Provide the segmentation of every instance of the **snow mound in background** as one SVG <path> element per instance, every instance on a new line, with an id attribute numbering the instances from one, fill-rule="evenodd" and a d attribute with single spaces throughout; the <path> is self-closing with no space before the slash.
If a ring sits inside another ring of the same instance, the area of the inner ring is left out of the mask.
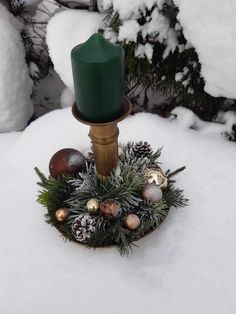
<path id="1" fill-rule="evenodd" d="M 79 123 L 72 117 L 71 109 L 68 108 L 52 112 L 33 122 L 24 132 L 15 134 L 0 134 L 0 146 L 5 148 L 0 156 L 1 215 L 0 224 L 0 249 L 1 253 L 0 266 L 0 313 L 9 314 L 75 313 L 89 314 L 93 313 L 104 314 L 179 314 L 234 313 L 236 306 L 235 292 L 236 286 L 236 274 L 235 270 L 236 250 L 235 171 L 236 150 L 235 143 L 229 143 L 215 134 L 204 135 L 200 132 L 180 128 L 177 121 L 170 122 L 155 115 L 141 113 L 128 118 L 119 124 L 121 142 L 147 140 L 155 148 L 165 146 L 160 160 L 164 170 L 186 165 L 186 171 L 177 177 L 177 186 L 186 190 L 184 195 L 190 199 L 190 206 L 182 209 L 172 210 L 161 228 L 138 242 L 139 247 L 127 258 L 121 258 L 115 248 L 107 249 L 89 250 L 73 243 L 64 243 L 56 230 L 45 223 L 43 218 L 45 211 L 36 201 L 37 193 L 39 188 L 36 184 L 37 178 L 33 170 L 35 165 L 48 174 L 48 163 L 52 155 L 58 150 L 65 147 L 71 147 L 84 152 L 90 148 L 90 141 L 88 137 L 88 127 Z"/>
<path id="2" fill-rule="evenodd" d="M 65 87 L 61 95 L 60 100 L 60 105 L 62 108 L 71 107 L 75 101 L 75 96 L 73 92 L 67 87 Z"/>
<path id="3" fill-rule="evenodd" d="M 211 135 L 215 135 L 217 134 L 222 136 L 226 136 L 226 134 L 231 134 L 232 132 L 233 125 L 236 125 L 236 113 L 232 111 L 224 112 L 219 112 L 217 118 L 219 123 L 213 122 L 207 122 L 202 120 L 193 112 L 189 109 L 182 107 L 176 107 L 171 111 L 172 116 L 171 120 L 176 119 L 176 123 L 183 128 L 190 128 L 196 130 L 203 135 L 207 136 Z"/>
<path id="4" fill-rule="evenodd" d="M 1 45 L 0 50 L 0 126 L 0 132 L 6 132 L 22 130 L 26 125 L 33 113 L 33 106 L 31 102 L 32 85 L 25 59 L 25 52 L 20 35 L 21 26 L 11 14 L 6 9 L 1 3 L 0 5 L 0 41 Z"/>
<path id="5" fill-rule="evenodd" d="M 69 10 L 57 13 L 49 22 L 47 29 L 47 45 L 48 43 L 50 57 L 51 57 L 54 64 L 54 68 L 61 78 L 65 84 L 65 85 L 69 87 L 72 92 L 74 92 L 74 89 L 72 72 L 70 55 L 71 51 L 75 46 L 84 42 L 94 33 L 97 32 L 102 23 L 104 16 L 101 14 L 93 12 L 90 12 L 83 10 L 78 11 L 74 10 Z"/>
<path id="6" fill-rule="evenodd" d="M 195 48 L 198 54 L 200 62 L 202 66 L 202 74 L 205 80 L 205 91 L 215 97 L 222 96 L 230 98 L 236 98 L 236 22 L 235 18 L 236 10 L 236 4 L 235 0 L 228 0 L 224 1 L 220 0 L 174 0 L 180 11 L 178 17 L 183 27 L 184 34 L 187 39 Z"/>

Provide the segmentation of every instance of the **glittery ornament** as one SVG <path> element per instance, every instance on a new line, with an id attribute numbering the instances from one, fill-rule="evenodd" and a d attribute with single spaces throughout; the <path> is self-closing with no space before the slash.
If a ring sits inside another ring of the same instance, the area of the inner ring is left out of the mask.
<path id="1" fill-rule="evenodd" d="M 166 175 L 159 169 L 149 169 L 147 172 L 147 178 L 149 183 L 153 183 L 153 182 L 157 185 L 162 189 L 166 188 L 168 184 L 168 180 Z"/>
<path id="2" fill-rule="evenodd" d="M 162 191 L 158 185 L 157 185 L 153 182 L 154 183 L 149 183 L 144 186 L 142 193 L 142 197 L 146 200 L 148 201 L 157 203 L 161 201 L 163 195 Z"/>
<path id="3" fill-rule="evenodd" d="M 121 213 L 121 209 L 120 204 L 119 202 L 113 199 L 107 199 L 109 200 L 105 200 L 102 204 L 101 202 L 100 207 L 101 212 L 104 217 L 104 218 L 108 219 L 112 219 L 120 217 Z"/>
<path id="4" fill-rule="evenodd" d="M 72 232 L 74 236 L 75 239 L 79 242 L 84 242 L 84 243 L 91 238 L 92 234 L 95 232 L 96 228 L 96 218 L 92 217 L 88 214 L 80 214 L 74 221 L 72 224 Z"/>
<path id="5" fill-rule="evenodd" d="M 86 204 L 86 207 L 89 212 L 89 213 L 93 214 L 97 213 L 97 212 L 99 208 L 99 200 L 95 198 L 90 199 Z"/>
<path id="6" fill-rule="evenodd" d="M 55 213 L 55 216 L 57 220 L 61 222 L 65 220 L 69 217 L 69 213 L 70 214 L 68 209 L 66 208 L 62 208 L 58 209 Z"/>
<path id="7" fill-rule="evenodd" d="M 124 223 L 127 228 L 131 230 L 135 230 L 139 227 L 141 222 L 140 221 L 139 217 L 137 215 L 133 214 L 130 214 L 125 218 Z"/>
<path id="8" fill-rule="evenodd" d="M 51 176 L 56 178 L 63 175 L 70 175 L 75 176 L 79 173 L 78 172 L 82 171 L 85 165 L 85 157 L 78 151 L 74 149 L 69 148 L 65 148 L 60 150 L 53 155 L 49 163 L 49 171 Z"/>

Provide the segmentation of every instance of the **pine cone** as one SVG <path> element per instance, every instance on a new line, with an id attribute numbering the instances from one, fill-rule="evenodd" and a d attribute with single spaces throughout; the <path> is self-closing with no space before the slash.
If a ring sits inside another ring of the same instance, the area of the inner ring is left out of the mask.
<path id="1" fill-rule="evenodd" d="M 93 232 L 95 231 L 96 227 L 96 218 L 92 217 L 88 214 L 80 214 L 74 221 L 72 225 L 72 231 L 75 238 L 78 242 L 85 242 L 90 238 L 91 238 Z"/>
<path id="2" fill-rule="evenodd" d="M 133 150 L 134 154 L 134 156 L 140 158 L 149 157 L 152 153 L 153 152 L 151 147 L 150 144 L 149 144 L 145 141 L 146 142 L 141 141 L 139 142 L 137 142 L 134 146 Z"/>

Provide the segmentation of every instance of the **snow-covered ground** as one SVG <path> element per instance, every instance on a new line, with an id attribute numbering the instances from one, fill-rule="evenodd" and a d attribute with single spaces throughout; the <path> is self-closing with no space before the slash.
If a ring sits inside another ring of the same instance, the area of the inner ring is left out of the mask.
<path id="1" fill-rule="evenodd" d="M 54 152 L 64 147 L 73 147 L 85 152 L 90 146 L 87 126 L 80 124 L 73 118 L 69 108 L 52 112 L 35 121 L 23 133 L 0 134 L 0 145 L 1 149 L 0 162 L 1 209 L 0 230 L 0 314 L 39 314 L 46 313 L 55 314 L 74 313 L 89 314 L 93 313 L 114 314 L 158 314 L 234 314 L 236 307 L 235 291 L 236 287 L 236 231 L 235 170 L 236 152 L 235 145 L 214 134 L 208 134 L 181 128 L 175 120 L 171 122 L 154 115 L 141 113 L 127 119 L 120 124 L 120 140 L 124 142 L 131 140 L 148 140 L 154 148 L 165 146 L 161 158 L 164 169 L 187 165 L 187 170 L 177 177 L 177 185 L 185 190 L 186 197 L 190 198 L 190 206 L 182 209 L 172 209 L 164 224 L 149 236 L 138 242 L 139 247 L 127 258 L 122 258 L 115 249 L 88 250 L 78 245 L 63 242 L 56 230 L 45 224 L 43 216 L 45 211 L 36 201 L 38 188 L 33 167 L 37 165 L 41 170 L 47 173 L 48 161 Z"/>

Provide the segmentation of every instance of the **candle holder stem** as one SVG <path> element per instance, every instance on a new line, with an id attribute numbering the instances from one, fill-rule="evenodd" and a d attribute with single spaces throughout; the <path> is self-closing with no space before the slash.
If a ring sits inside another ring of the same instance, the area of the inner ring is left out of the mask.
<path id="1" fill-rule="evenodd" d="M 97 174 L 98 178 L 102 180 L 108 178 L 112 170 L 116 169 L 118 162 L 118 142 L 119 130 L 117 124 L 124 119 L 131 113 L 132 105 L 127 97 L 125 97 L 124 102 L 124 109 L 122 115 L 117 119 L 113 121 L 105 123 L 93 123 L 85 120 L 81 118 L 77 108 L 76 104 L 73 105 L 72 112 L 75 118 L 81 122 L 85 124 L 90 125 L 90 130 L 89 137 L 91 138 L 93 149 Z"/>
<path id="2" fill-rule="evenodd" d="M 119 130 L 115 122 L 109 125 L 103 125 L 91 126 L 89 135 L 92 141 L 94 155 L 96 167 L 97 174 L 100 179 L 103 179 L 109 176 L 111 171 L 117 167 L 118 161 L 118 140 Z"/>

